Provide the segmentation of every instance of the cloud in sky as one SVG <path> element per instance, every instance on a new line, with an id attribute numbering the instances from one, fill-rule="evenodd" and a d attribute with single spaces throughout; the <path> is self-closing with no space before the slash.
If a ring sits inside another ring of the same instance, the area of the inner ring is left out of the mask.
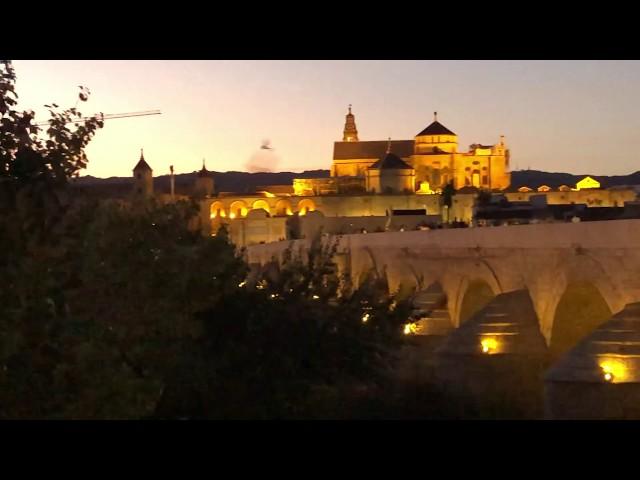
<path id="1" fill-rule="evenodd" d="M 280 163 L 280 158 L 271 144 L 270 140 L 264 139 L 259 149 L 259 150 L 253 153 L 245 165 L 245 170 L 252 173 L 261 172 L 276 172 L 277 168 Z"/>

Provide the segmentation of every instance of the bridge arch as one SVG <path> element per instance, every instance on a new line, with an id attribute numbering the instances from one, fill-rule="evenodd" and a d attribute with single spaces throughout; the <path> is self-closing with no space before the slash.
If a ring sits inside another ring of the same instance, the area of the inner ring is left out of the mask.
<path id="1" fill-rule="evenodd" d="M 312 200 L 308 199 L 302 199 L 298 204 L 298 211 L 299 215 L 303 216 L 307 214 L 309 212 L 315 211 L 316 210 L 316 206 L 314 202 Z"/>
<path id="2" fill-rule="evenodd" d="M 281 199 L 276 202 L 275 207 L 275 215 L 279 216 L 292 215 L 293 213 L 292 207 L 291 203 L 287 200 Z"/>
<path id="3" fill-rule="evenodd" d="M 248 208 L 246 203 L 242 200 L 238 200 L 230 204 L 229 210 L 229 218 L 233 219 L 234 218 L 238 218 L 246 216 L 248 212 Z"/>
<path id="4" fill-rule="evenodd" d="M 497 288 L 491 286 L 485 279 L 479 278 L 474 278 L 467 281 L 464 289 L 464 293 L 461 297 L 458 309 L 458 326 L 470 319 L 476 313 L 489 303 L 499 292 Z"/>
<path id="5" fill-rule="evenodd" d="M 611 314 L 619 311 L 630 301 L 625 292 L 624 277 L 618 274 L 625 269 L 618 261 L 593 255 L 588 252 L 556 252 L 556 259 L 550 263 L 547 271 L 537 271 L 530 269 L 526 284 L 530 291 L 539 319 L 541 332 L 554 353 L 563 347 L 556 345 L 552 348 L 551 343 L 557 344 L 560 339 L 552 340 L 559 327 L 561 332 L 569 326 L 555 326 L 557 320 L 564 317 L 571 308 L 579 310 L 576 302 L 585 301 L 584 311 L 600 308 L 590 303 L 602 300 Z M 573 335 L 575 341 L 579 340 L 575 331 Z M 596 322 L 587 317 L 586 322 Z M 589 332 L 598 325 L 594 324 Z M 563 342 L 571 343 L 570 339 Z M 558 307 L 561 308 L 558 316 Z"/>
<path id="6" fill-rule="evenodd" d="M 223 218 L 226 217 L 226 213 L 224 204 L 220 201 L 216 201 L 211 204 L 210 209 L 210 218 L 215 218 L 219 217 Z"/>
<path id="7" fill-rule="evenodd" d="M 260 199 L 261 200 L 257 200 L 253 203 L 252 208 L 253 210 L 257 210 L 261 209 L 267 212 L 268 213 L 270 213 L 270 207 L 267 201 Z"/>
<path id="8" fill-rule="evenodd" d="M 612 316 L 613 312 L 601 292 L 595 284 L 587 280 L 578 280 L 568 283 L 557 304 L 554 314 L 549 347 L 550 355 L 554 360 L 575 346 L 579 341 Z"/>
<path id="9" fill-rule="evenodd" d="M 496 296 L 505 291 L 498 275 L 501 270 L 492 267 L 486 259 L 476 257 L 462 261 L 453 262 L 449 261 L 442 264 L 443 272 L 439 279 L 448 298 L 447 303 L 452 323 L 457 328 Z"/>

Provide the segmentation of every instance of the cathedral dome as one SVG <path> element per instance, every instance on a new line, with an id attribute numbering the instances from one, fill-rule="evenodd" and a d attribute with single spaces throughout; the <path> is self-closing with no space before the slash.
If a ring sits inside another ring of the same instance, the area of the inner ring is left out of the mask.
<path id="1" fill-rule="evenodd" d="M 434 121 L 423 130 L 415 136 L 420 136 L 441 135 L 451 135 L 455 136 L 456 134 L 443 125 L 437 121 L 437 112 L 434 112 Z"/>

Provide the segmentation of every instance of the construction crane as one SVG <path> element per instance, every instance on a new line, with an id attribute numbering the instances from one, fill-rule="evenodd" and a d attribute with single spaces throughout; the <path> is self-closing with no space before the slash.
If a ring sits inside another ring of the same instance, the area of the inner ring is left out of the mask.
<path id="1" fill-rule="evenodd" d="M 104 120 L 111 119 L 133 117 L 153 115 L 157 115 L 161 114 L 161 110 L 151 110 L 149 111 L 133 112 L 114 114 L 104 114 L 103 117 Z M 79 119 L 71 120 L 66 123 L 75 123 L 83 121 L 94 117 L 83 117 Z M 41 122 L 35 124 L 38 126 L 45 126 L 49 124 L 47 120 L 46 122 Z"/>
<path id="2" fill-rule="evenodd" d="M 105 114 L 102 116 L 102 120 L 121 118 L 155 115 L 161 114 L 160 110 L 149 110 L 151 111 L 133 112 L 114 114 Z M 78 88 L 80 89 L 75 106 L 77 108 L 79 102 L 85 102 L 89 99 L 90 91 L 87 87 L 80 85 Z M 83 118 L 68 121 L 67 123 L 78 123 L 94 117 L 81 117 Z M 36 123 L 37 126 L 44 126 L 49 124 L 49 121 Z"/>

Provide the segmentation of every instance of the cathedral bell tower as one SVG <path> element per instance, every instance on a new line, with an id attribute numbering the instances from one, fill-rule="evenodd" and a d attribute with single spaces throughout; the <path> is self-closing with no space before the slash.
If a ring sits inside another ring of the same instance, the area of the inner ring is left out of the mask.
<path id="1" fill-rule="evenodd" d="M 355 118 L 351 111 L 351 104 L 349 104 L 349 111 L 346 116 L 346 120 L 343 135 L 343 142 L 355 142 L 359 141 L 358 134 L 355 122 Z"/>

